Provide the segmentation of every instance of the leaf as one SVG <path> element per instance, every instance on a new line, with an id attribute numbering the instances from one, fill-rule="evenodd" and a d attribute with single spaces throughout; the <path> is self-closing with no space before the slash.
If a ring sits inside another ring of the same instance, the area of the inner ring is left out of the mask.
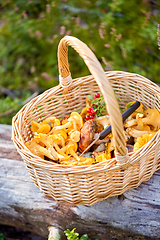
<path id="1" fill-rule="evenodd" d="M 89 240 L 89 238 L 87 234 L 83 234 L 80 238 L 80 240 Z"/>
<path id="2" fill-rule="evenodd" d="M 131 107 L 132 103 L 130 102 L 129 102 L 126 107 L 127 107 L 127 109 Z"/>
<path id="3" fill-rule="evenodd" d="M 79 234 L 79 233 L 74 232 L 76 228 L 72 229 L 71 231 L 68 229 L 64 231 L 65 235 L 67 236 L 67 240 L 79 240 L 79 236 L 78 238 Z"/>
<path id="4" fill-rule="evenodd" d="M 88 98 L 92 100 L 93 100 L 93 96 L 91 95 L 87 95 Z"/>

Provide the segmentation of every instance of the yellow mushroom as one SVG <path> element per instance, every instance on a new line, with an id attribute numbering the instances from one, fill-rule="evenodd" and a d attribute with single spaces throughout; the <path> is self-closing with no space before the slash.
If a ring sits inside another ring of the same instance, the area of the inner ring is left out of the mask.
<path id="1" fill-rule="evenodd" d="M 75 159 L 79 161 L 80 159 L 81 158 L 77 155 L 76 151 L 75 146 L 74 144 L 70 144 L 66 146 L 66 154 L 69 155 L 73 156 Z"/>
<path id="2" fill-rule="evenodd" d="M 65 140 L 62 136 L 57 134 L 53 135 L 48 135 L 40 133 L 41 134 L 36 135 L 34 138 L 35 141 L 40 145 L 42 142 L 45 146 L 45 149 L 49 151 L 49 152 L 56 160 L 61 159 L 67 157 L 67 155 L 62 151 L 61 150 L 59 146 L 62 146 L 62 148 L 65 144 Z"/>
<path id="3" fill-rule="evenodd" d="M 75 112 L 73 112 L 69 115 L 71 116 L 68 118 L 66 123 L 60 126 L 57 126 L 53 128 L 56 129 L 65 129 L 71 127 L 72 125 L 75 130 L 80 130 L 82 128 L 83 124 L 83 120 L 79 113 Z"/>
<path id="4" fill-rule="evenodd" d="M 69 115 L 71 116 L 67 119 L 65 119 L 65 124 L 61 125 L 62 126 L 57 126 L 53 128 L 53 133 L 54 131 L 54 130 L 58 130 L 62 129 L 66 131 L 69 135 L 72 140 L 76 142 L 79 142 L 80 138 L 80 129 L 82 128 L 83 124 L 83 120 L 79 113 L 75 112 L 73 112 Z"/>
<path id="5" fill-rule="evenodd" d="M 39 124 L 47 124 L 51 123 L 52 128 L 53 127 L 58 126 L 60 126 L 60 120 L 55 117 L 50 117 L 46 118 L 42 123 Z"/>
<path id="6" fill-rule="evenodd" d="M 38 134 L 34 136 L 36 137 L 33 138 L 35 142 L 41 145 L 42 144 L 46 147 L 48 148 L 53 145 L 52 144 L 53 141 L 50 135 L 45 134 L 41 133 Z"/>
<path id="7" fill-rule="evenodd" d="M 59 154 L 66 158 L 67 157 L 68 157 L 62 149 L 65 145 L 65 139 L 59 134 L 53 134 L 55 135 L 51 135 L 52 140 L 53 140 L 52 144 L 54 148 L 55 148 L 58 153 Z"/>
<path id="8" fill-rule="evenodd" d="M 104 129 L 110 124 L 109 116 L 107 115 L 99 117 L 98 117 L 94 120 L 97 120 L 95 121 L 102 125 Z"/>
<path id="9" fill-rule="evenodd" d="M 41 153 L 37 151 L 37 144 L 34 140 L 34 139 L 31 140 L 25 143 L 25 146 L 34 154 L 42 158 L 43 160 L 44 158 L 44 154 Z"/>
<path id="10" fill-rule="evenodd" d="M 156 131 L 146 131 L 136 130 L 135 128 L 131 127 L 132 128 L 127 128 L 126 131 L 129 135 L 135 138 L 141 137 L 144 136 L 142 135 L 146 133 L 149 134 L 154 134 L 152 135 L 156 134 Z"/>
<path id="11" fill-rule="evenodd" d="M 80 114 L 83 120 L 84 118 L 85 120 L 86 115 L 88 114 L 87 109 L 91 108 L 90 107 L 90 106 L 83 108 Z"/>
<path id="12" fill-rule="evenodd" d="M 138 136 L 137 141 L 134 145 L 133 151 L 137 151 L 138 150 L 147 143 L 151 140 L 154 135 L 152 134 L 148 134 L 146 133 L 141 136 L 143 137 L 139 137 Z"/>
<path id="13" fill-rule="evenodd" d="M 142 118 L 143 124 L 150 125 L 152 130 L 155 131 L 159 130 L 160 128 L 160 113 L 157 109 L 153 109 L 149 108 L 148 109 L 144 111 L 144 118 Z"/>
<path id="14" fill-rule="evenodd" d="M 127 128 L 132 127 L 137 125 L 137 120 L 135 119 L 130 119 L 132 120 L 128 120 L 124 123 L 124 127 Z"/>
<path id="15" fill-rule="evenodd" d="M 72 139 L 67 139 L 66 144 L 61 150 L 67 154 L 67 155 L 71 155 L 72 156 L 77 160 L 78 160 L 79 162 L 80 158 L 77 154 L 76 151 L 77 153 L 77 143 L 71 140 Z"/>
<path id="16" fill-rule="evenodd" d="M 108 154 L 106 151 L 104 152 L 103 153 L 96 156 L 96 161 L 97 163 L 105 161 L 111 159 L 111 153 L 109 152 Z"/>
<path id="17" fill-rule="evenodd" d="M 144 114 L 138 113 L 136 115 L 136 119 L 134 119 L 127 121 L 124 125 L 125 128 L 129 128 L 132 127 L 136 129 L 137 130 L 146 131 L 150 131 L 150 127 L 148 125 L 144 124 L 143 120 Z"/>
<path id="18" fill-rule="evenodd" d="M 64 156 L 60 154 L 55 150 L 53 146 L 52 146 L 48 149 L 49 153 L 57 160 L 60 160 L 65 159 L 65 156 Z"/>
<path id="19" fill-rule="evenodd" d="M 43 126 L 40 122 L 40 124 L 35 121 L 31 121 L 31 130 L 35 133 L 44 133 L 45 134 L 50 133 L 48 132 L 52 129 L 51 128 L 49 124 L 43 124 Z"/>
<path id="20" fill-rule="evenodd" d="M 75 142 L 79 142 L 80 140 L 80 131 L 76 131 L 73 129 L 67 134 L 69 135 L 71 140 Z"/>
<path id="21" fill-rule="evenodd" d="M 56 134 L 61 135 L 66 141 L 67 137 L 67 134 L 65 130 L 63 129 L 55 129 L 53 128 L 50 132 L 49 134 L 52 135 Z"/>
<path id="22" fill-rule="evenodd" d="M 144 133 L 149 134 L 153 134 L 153 136 L 160 127 L 160 114 L 158 110 L 156 109 L 150 109 L 150 108 L 146 110 L 145 109 L 144 114 L 137 114 L 136 117 L 137 125 L 135 126 L 130 127 L 126 129 L 126 132 L 131 136 L 135 138 L 142 137 Z"/>
<path id="23" fill-rule="evenodd" d="M 34 140 L 36 139 L 32 139 L 31 141 L 25 143 L 26 147 L 28 147 L 32 153 L 42 158 L 43 159 L 44 159 L 44 155 L 45 156 L 53 160 L 57 160 L 56 159 L 47 149 L 48 148 L 43 147 Z"/>
<path id="24" fill-rule="evenodd" d="M 135 109 L 137 110 L 133 112 L 128 118 L 128 120 L 135 119 L 137 114 L 138 113 L 142 113 L 140 114 L 144 113 L 144 108 L 142 103 L 141 102 L 139 108 Z M 134 101 L 130 103 L 129 104 L 132 105 L 136 102 Z M 127 105 L 128 107 L 128 103 L 125 108 L 126 110 L 128 108 Z"/>

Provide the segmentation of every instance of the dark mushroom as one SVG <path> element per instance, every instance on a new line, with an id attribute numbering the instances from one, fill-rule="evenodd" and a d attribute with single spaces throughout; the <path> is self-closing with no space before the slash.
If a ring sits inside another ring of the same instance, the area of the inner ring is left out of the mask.
<path id="1" fill-rule="evenodd" d="M 92 119 L 91 119 L 87 121 L 86 121 L 83 126 L 81 130 L 80 139 L 79 143 L 78 144 L 78 150 L 79 152 L 83 152 L 92 142 L 94 140 L 94 136 L 96 131 L 96 121 Z"/>

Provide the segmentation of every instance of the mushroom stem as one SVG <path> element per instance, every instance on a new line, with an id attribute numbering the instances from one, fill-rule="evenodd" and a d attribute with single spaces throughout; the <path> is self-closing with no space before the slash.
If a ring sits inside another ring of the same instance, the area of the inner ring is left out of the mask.
<path id="1" fill-rule="evenodd" d="M 65 157 L 56 152 L 56 150 L 52 147 L 51 147 L 48 149 L 50 153 L 53 157 L 55 157 L 56 160 L 61 159 L 65 159 Z"/>
<path id="2" fill-rule="evenodd" d="M 141 114 L 137 113 L 136 117 L 137 123 L 137 129 L 142 130 L 143 132 L 144 128 L 144 125 L 142 120 L 143 114 Z"/>
<path id="3" fill-rule="evenodd" d="M 68 157 L 64 152 L 61 148 L 60 150 L 60 147 L 57 145 L 59 144 L 53 143 L 53 145 L 58 153 L 66 158 L 67 157 Z"/>
<path id="4" fill-rule="evenodd" d="M 73 149 L 70 149 L 70 153 L 75 159 L 79 161 L 80 159 L 80 157 L 75 153 Z"/>
<path id="5" fill-rule="evenodd" d="M 47 149 L 43 147 L 38 144 L 37 145 L 37 152 L 38 152 L 49 158 L 53 160 L 57 160 Z"/>
<path id="6" fill-rule="evenodd" d="M 72 123 L 69 121 L 63 125 L 57 126 L 54 127 L 55 131 L 57 129 L 63 129 L 68 128 L 72 126 Z"/>

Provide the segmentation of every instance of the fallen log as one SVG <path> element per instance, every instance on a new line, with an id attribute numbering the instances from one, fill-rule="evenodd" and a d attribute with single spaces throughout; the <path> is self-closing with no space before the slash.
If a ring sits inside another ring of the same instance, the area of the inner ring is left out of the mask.
<path id="1" fill-rule="evenodd" d="M 149 181 L 143 183 L 137 188 L 126 191 L 123 195 L 109 198 L 103 201 L 97 203 L 89 207 L 82 205 L 73 206 L 73 205 L 66 203 L 60 203 L 55 201 L 51 198 L 44 196 L 40 189 L 36 187 L 30 178 L 29 174 L 26 169 L 25 165 L 11 140 L 11 126 L 4 125 L 0 125 L 0 167 L 1 171 L 0 178 L 0 194 L 1 198 L 0 205 L 0 224 L 19 227 L 43 236 L 47 238 L 50 230 L 54 235 L 59 236 L 54 239 L 66 239 L 64 236 L 64 230 L 76 228 L 76 231 L 81 234 L 88 233 L 90 237 L 98 237 L 102 240 L 106 240 L 106 236 L 110 236 L 111 232 L 116 234 L 117 229 L 119 234 L 132 234 L 130 233 L 156 238 L 160 237 L 160 171 L 155 172 Z"/>

